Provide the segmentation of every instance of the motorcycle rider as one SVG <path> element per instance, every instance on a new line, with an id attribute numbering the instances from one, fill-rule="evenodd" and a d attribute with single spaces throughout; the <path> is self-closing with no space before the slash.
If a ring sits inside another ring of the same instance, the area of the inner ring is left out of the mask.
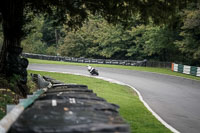
<path id="1" fill-rule="evenodd" d="M 93 66 L 87 65 L 88 71 L 93 75 L 94 74 L 98 75 L 97 69 L 96 71 L 95 68 L 91 67 Z"/>
<path id="2" fill-rule="evenodd" d="M 88 70 L 90 73 L 95 69 L 89 65 L 87 65 Z"/>

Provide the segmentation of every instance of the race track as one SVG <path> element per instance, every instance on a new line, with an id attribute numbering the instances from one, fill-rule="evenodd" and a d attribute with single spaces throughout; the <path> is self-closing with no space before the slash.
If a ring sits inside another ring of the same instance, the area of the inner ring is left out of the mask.
<path id="1" fill-rule="evenodd" d="M 101 77 L 104 77 L 116 80 L 132 86 L 136 88 L 141 94 L 145 102 L 149 105 L 151 109 L 155 112 L 166 122 L 173 127 L 179 131 L 183 133 L 200 133 L 200 81 L 198 81 L 172 76 L 153 73 L 147 72 L 143 72 L 130 70 L 126 70 L 109 68 L 97 68 Z M 88 70 L 87 72 L 87 67 L 79 66 L 62 65 L 42 64 L 30 64 L 28 69 L 34 70 L 51 71 L 64 72 L 77 73 L 89 75 Z"/>

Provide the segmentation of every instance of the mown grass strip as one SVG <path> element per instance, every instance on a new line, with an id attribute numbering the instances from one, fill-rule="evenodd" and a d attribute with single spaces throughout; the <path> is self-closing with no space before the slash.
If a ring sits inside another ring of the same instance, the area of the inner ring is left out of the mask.
<path id="1" fill-rule="evenodd" d="M 43 75 L 49 76 L 58 80 L 62 81 L 66 83 L 74 83 L 87 85 L 89 89 L 92 89 L 98 96 L 103 98 L 107 100 L 108 102 L 113 103 L 114 103 L 120 106 L 120 110 L 119 111 L 121 116 L 129 123 L 131 127 L 131 131 L 134 133 L 170 133 L 171 131 L 165 127 L 147 110 L 143 104 L 139 99 L 139 98 L 134 91 L 130 88 L 129 87 L 116 84 L 106 81 L 94 78 L 81 76 L 66 74 L 57 73 L 43 72 L 33 71 L 29 71 L 29 73 L 35 73 Z"/>
<path id="2" fill-rule="evenodd" d="M 153 72 L 162 74 L 166 74 L 175 76 L 179 76 L 182 77 L 196 80 L 200 80 L 200 77 L 198 77 L 190 75 L 180 73 L 171 71 L 170 69 L 161 68 L 147 67 L 142 67 L 130 66 L 116 65 L 100 64 L 90 64 L 91 66 L 96 67 L 102 67 L 113 68 L 124 69 L 133 70 L 142 71 Z M 45 60 L 31 59 L 30 58 L 28 59 L 30 63 L 43 64 L 50 64 L 67 65 L 74 65 L 85 66 L 89 63 L 76 63 L 70 62 L 54 61 Z"/>

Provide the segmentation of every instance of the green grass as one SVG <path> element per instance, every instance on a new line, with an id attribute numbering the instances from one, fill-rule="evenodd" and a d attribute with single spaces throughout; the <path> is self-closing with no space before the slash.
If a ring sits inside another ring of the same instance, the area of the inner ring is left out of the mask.
<path id="1" fill-rule="evenodd" d="M 131 127 L 131 131 L 135 133 L 169 133 L 170 131 L 166 128 L 148 111 L 143 104 L 139 99 L 135 92 L 130 88 L 129 87 L 116 84 L 105 81 L 99 79 L 88 77 L 74 75 L 57 73 L 43 72 L 33 71 L 29 71 L 29 73 L 37 73 L 43 75 L 49 76 L 58 80 L 62 81 L 66 83 L 74 83 L 87 85 L 89 89 L 92 89 L 98 96 L 103 98 L 107 100 L 108 102 L 117 104 L 121 107 L 119 111 L 121 116 L 129 123 Z"/>
<path id="2" fill-rule="evenodd" d="M 98 67 L 104 67 L 113 68 L 124 69 L 133 70 L 142 71 L 153 72 L 162 74 L 166 74 L 175 76 L 179 76 L 182 77 L 196 80 L 200 80 L 200 77 L 198 77 L 190 75 L 180 73 L 171 71 L 170 69 L 161 68 L 147 67 L 142 67 L 130 66 L 116 65 L 100 64 L 90 64 L 91 66 Z M 54 61 L 45 60 L 31 59 L 30 58 L 28 59 L 30 63 L 43 64 L 51 64 L 68 65 L 74 65 L 85 66 L 88 64 L 86 63 L 74 63 L 70 62 Z"/>
<path id="3" fill-rule="evenodd" d="M 23 98 L 15 93 L 16 92 L 11 91 L 11 86 L 10 84 L 5 77 L 1 77 L 0 75 L 0 86 L 1 84 L 0 91 L 0 121 L 6 114 L 6 105 L 9 104 L 18 104 L 19 100 L 19 98 Z M 36 91 L 37 87 L 35 83 L 31 80 L 31 76 L 29 74 L 28 77 L 27 86 L 30 90 L 30 92 L 32 92 Z"/>
<path id="4" fill-rule="evenodd" d="M 6 114 L 6 105 L 9 104 L 13 104 L 17 102 L 15 102 L 14 93 L 8 90 L 0 88 L 0 121 Z"/>

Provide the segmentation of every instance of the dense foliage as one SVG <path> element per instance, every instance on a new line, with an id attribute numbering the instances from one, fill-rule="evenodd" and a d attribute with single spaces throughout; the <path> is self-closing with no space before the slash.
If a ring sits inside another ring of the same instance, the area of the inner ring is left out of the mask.
<path id="1" fill-rule="evenodd" d="M 96 58 L 126 59 L 141 60 L 145 59 L 163 61 L 174 61 L 192 65 L 199 65 L 200 52 L 199 35 L 200 31 L 199 27 L 200 15 L 198 1 L 188 0 L 183 1 L 177 0 L 172 1 L 168 0 L 143 1 L 133 0 L 118 1 L 108 0 L 95 1 L 89 0 L 82 1 L 76 0 L 62 1 L 53 1 L 49 0 L 35 1 L 24 0 L 17 3 L 16 6 L 21 9 L 16 14 L 18 18 L 14 22 L 18 24 L 12 26 L 20 26 L 19 32 L 15 31 L 19 34 L 19 44 L 22 39 L 22 45 L 24 48 L 24 52 L 38 53 L 42 54 L 59 55 L 79 57 Z M 3 6 L 15 4 L 13 0 L 9 0 L 0 4 L 0 23 L 8 19 L 3 14 L 7 12 L 11 14 Z M 2 41 L 3 35 L 0 33 L 0 45 Z M 35 14 L 41 14 L 35 18 Z M 30 33 L 26 37 L 23 35 Z M 68 30 L 74 28 L 77 30 Z M 82 25 L 82 28 L 77 28 Z M 21 14 L 23 8 L 23 14 Z"/>
<path id="2" fill-rule="evenodd" d="M 193 9 L 187 10 L 183 13 L 183 26 L 181 27 L 181 31 L 179 34 L 181 38 L 180 39 L 176 41 L 176 43 L 181 53 L 183 53 L 183 56 L 188 58 L 184 58 L 191 64 L 200 64 L 200 8 L 195 9 L 194 7 Z"/>
<path id="3" fill-rule="evenodd" d="M 3 42 L 3 35 L 2 26 L 0 24 L 0 50 L 2 48 Z"/>
<path id="4" fill-rule="evenodd" d="M 159 25 L 155 25 L 152 21 L 147 24 L 140 20 L 139 15 L 134 16 L 130 22 L 133 22 L 128 27 L 124 27 L 123 22 L 115 25 L 109 23 L 104 19 L 96 14 L 96 16 L 90 15 L 87 22 L 86 20 L 80 29 L 71 31 L 67 30 L 68 25 L 58 26 L 60 27 L 52 26 L 48 26 L 55 21 L 51 19 L 44 19 L 44 17 L 36 17 L 31 25 L 35 25 L 36 27 L 35 31 L 32 31 L 26 39 L 22 43 L 24 47 L 25 52 L 38 53 L 53 55 L 58 55 L 75 57 L 98 58 L 121 59 L 143 60 L 144 59 L 162 61 L 172 61 L 179 62 L 184 64 L 193 65 L 200 65 L 200 8 L 193 6 L 177 14 L 176 19 L 174 23 Z M 59 36 L 56 38 L 56 29 Z"/>

